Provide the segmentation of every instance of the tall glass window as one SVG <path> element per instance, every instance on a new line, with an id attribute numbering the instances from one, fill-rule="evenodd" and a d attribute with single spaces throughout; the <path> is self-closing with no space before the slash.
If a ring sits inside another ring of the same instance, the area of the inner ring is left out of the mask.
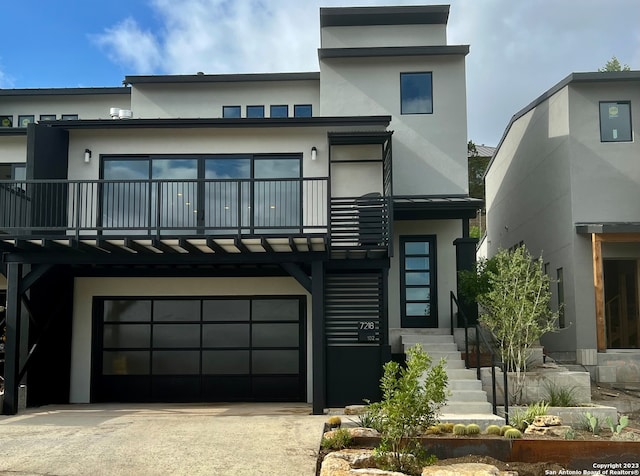
<path id="1" fill-rule="evenodd" d="M 301 162 L 299 156 L 287 155 L 282 156 L 220 155 L 216 156 L 188 157 L 107 158 L 103 161 L 102 214 L 102 225 L 106 234 L 118 234 L 160 226 L 163 233 L 184 232 L 199 233 L 205 229 L 213 233 L 236 233 L 239 228 L 245 233 L 287 232 L 299 227 L 301 222 L 301 184 Z"/>
<path id="2" fill-rule="evenodd" d="M 429 114 L 433 113 L 432 80 L 432 72 L 416 72 L 414 73 L 400 73 L 400 80 L 401 102 L 401 114 Z"/>

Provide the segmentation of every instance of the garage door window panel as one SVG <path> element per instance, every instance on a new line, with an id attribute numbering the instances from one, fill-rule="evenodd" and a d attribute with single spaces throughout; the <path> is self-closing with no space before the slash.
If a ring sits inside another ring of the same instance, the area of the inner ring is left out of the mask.
<path id="1" fill-rule="evenodd" d="M 250 343 L 250 327 L 248 323 L 246 324 L 203 324 L 203 339 L 202 344 L 204 348 L 213 347 L 249 347 Z"/>
<path id="2" fill-rule="evenodd" d="M 153 348 L 200 348 L 200 324 L 155 324 L 153 331 Z"/>
<path id="3" fill-rule="evenodd" d="M 153 351 L 152 364 L 152 375 L 195 375 L 200 373 L 200 351 L 196 350 L 190 351 Z"/>
<path id="4" fill-rule="evenodd" d="M 250 371 L 250 352 L 247 350 L 205 350 L 203 353 L 203 364 L 202 373 L 206 375 L 247 375 Z"/>

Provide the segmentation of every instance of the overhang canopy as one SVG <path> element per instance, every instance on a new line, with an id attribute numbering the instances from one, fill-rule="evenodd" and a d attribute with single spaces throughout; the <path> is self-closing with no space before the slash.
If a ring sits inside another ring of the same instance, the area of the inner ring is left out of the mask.
<path id="1" fill-rule="evenodd" d="M 466 196 L 439 196 L 394 196 L 393 203 L 393 216 L 395 220 L 449 219 L 468 218 L 475 218 L 477 210 L 482 208 L 484 204 L 483 200 Z"/>
<path id="2" fill-rule="evenodd" d="M 576 223 L 575 225 L 577 234 L 599 234 L 622 233 L 640 233 L 640 222 L 597 222 L 593 223 Z"/>

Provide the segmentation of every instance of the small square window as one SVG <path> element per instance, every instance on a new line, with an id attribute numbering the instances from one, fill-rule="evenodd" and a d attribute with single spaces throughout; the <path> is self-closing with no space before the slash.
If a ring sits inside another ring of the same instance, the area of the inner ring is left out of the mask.
<path id="1" fill-rule="evenodd" d="M 312 105 L 308 104 L 304 105 L 294 105 L 294 117 L 312 117 Z"/>
<path id="2" fill-rule="evenodd" d="M 249 118 L 263 118 L 264 116 L 264 106 L 259 105 L 261 106 L 247 106 L 246 109 L 246 117 Z"/>
<path id="3" fill-rule="evenodd" d="M 43 114 L 39 116 L 39 121 L 55 121 L 56 119 L 56 115 L 54 114 Z"/>
<path id="4" fill-rule="evenodd" d="M 0 115 L 0 127 L 13 127 L 13 116 L 11 115 Z"/>
<path id="5" fill-rule="evenodd" d="M 270 108 L 270 117 L 274 118 L 277 117 L 281 118 L 286 117 L 284 118 L 288 117 L 288 105 L 271 105 Z"/>
<path id="6" fill-rule="evenodd" d="M 432 73 L 428 72 L 419 72 L 415 73 L 400 73 L 400 80 L 401 102 L 401 114 L 429 114 L 433 113 L 432 89 Z"/>
<path id="7" fill-rule="evenodd" d="M 26 128 L 28 124 L 33 123 L 35 119 L 33 115 L 20 115 L 18 121 L 19 127 L 24 127 Z"/>
<path id="8" fill-rule="evenodd" d="M 623 142 L 632 140 L 631 115 L 631 111 L 630 102 L 600 102 L 600 126 L 601 142 Z"/>
<path id="9" fill-rule="evenodd" d="M 223 118 L 240 118 L 241 116 L 241 107 L 239 106 L 223 106 Z"/>
<path id="10" fill-rule="evenodd" d="M 78 120 L 78 115 L 76 114 L 63 114 L 61 117 L 62 120 Z"/>

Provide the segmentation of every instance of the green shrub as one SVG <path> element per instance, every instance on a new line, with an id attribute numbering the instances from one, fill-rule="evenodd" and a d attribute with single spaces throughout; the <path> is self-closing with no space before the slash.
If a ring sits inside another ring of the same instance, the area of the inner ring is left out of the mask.
<path id="1" fill-rule="evenodd" d="M 370 428 L 380 431 L 381 427 L 380 422 L 376 418 L 374 414 L 368 410 L 359 415 L 358 414 L 358 419 L 357 423 L 359 427 Z"/>
<path id="2" fill-rule="evenodd" d="M 321 447 L 324 449 L 334 450 L 338 450 L 346 448 L 351 444 L 352 438 L 349 431 L 343 428 L 339 428 L 341 429 L 334 430 L 332 436 L 326 437 L 323 436 L 321 443 Z"/>
<path id="3" fill-rule="evenodd" d="M 463 436 L 467 434 L 467 427 L 463 424 L 455 424 L 453 428 L 453 434 L 457 436 Z"/>
<path id="4" fill-rule="evenodd" d="M 505 432 L 504 437 L 510 439 L 517 439 L 522 438 L 522 434 L 518 429 L 512 428 Z"/>
<path id="5" fill-rule="evenodd" d="M 417 437 L 430 427 L 437 423 L 438 412 L 446 399 L 445 390 L 448 382 L 442 359 L 437 365 L 431 366 L 431 358 L 422 349 L 420 345 L 415 345 L 407 351 L 406 367 L 402 368 L 398 363 L 392 361 L 385 364 L 381 380 L 382 400 L 369 406 L 371 412 L 376 421 L 380 421 L 381 442 L 376 453 L 380 464 L 385 469 L 402 472 L 408 472 L 415 469 L 414 465 L 419 465 L 428 460 Z"/>
<path id="6" fill-rule="evenodd" d="M 486 429 L 486 434 L 491 435 L 495 435 L 499 436 L 502 434 L 501 429 L 499 426 L 495 425 L 489 425 Z"/>
<path id="7" fill-rule="evenodd" d="M 569 407 L 576 406 L 578 402 L 575 396 L 577 389 L 576 387 L 563 387 L 552 381 L 546 379 L 544 386 L 547 396 L 546 401 L 550 406 L 557 407 Z"/>
<path id="8" fill-rule="evenodd" d="M 539 416 L 546 415 L 548 410 L 549 404 L 544 402 L 537 402 L 529 405 L 524 409 L 516 409 L 510 417 L 510 421 L 513 427 L 523 431 L 534 421 L 535 417 Z"/>
<path id="9" fill-rule="evenodd" d="M 466 425 L 466 433 L 469 435 L 475 435 L 480 434 L 481 430 L 479 425 L 473 423 Z"/>

